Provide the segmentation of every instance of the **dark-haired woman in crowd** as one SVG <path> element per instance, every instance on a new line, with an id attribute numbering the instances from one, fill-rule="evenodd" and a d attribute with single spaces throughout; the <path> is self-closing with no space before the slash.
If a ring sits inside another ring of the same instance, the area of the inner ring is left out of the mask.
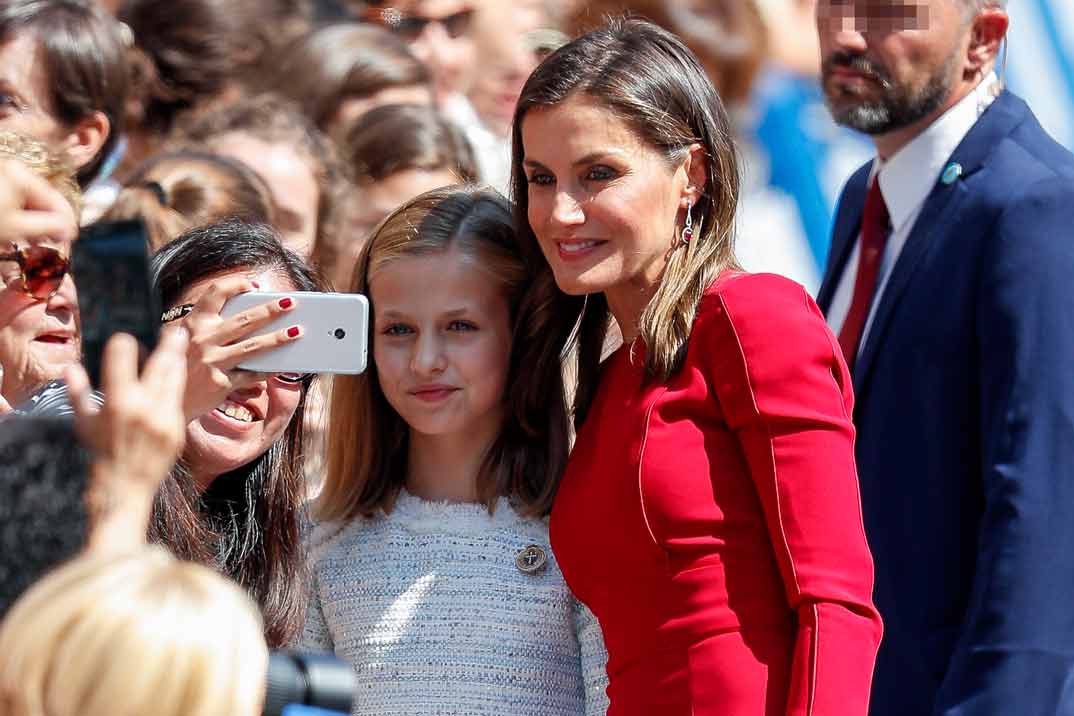
<path id="1" fill-rule="evenodd" d="M 676 37 L 646 22 L 618 20 L 552 53 L 527 81 L 514 118 L 513 187 L 524 242 L 536 262 L 543 256 L 550 308 L 568 327 L 579 321 L 579 384 L 574 407 L 578 436 L 551 514 L 552 543 L 568 584 L 599 618 L 609 647 L 610 715 L 865 715 L 881 624 L 872 602 L 873 565 L 863 530 L 854 457 L 851 382 L 841 351 L 803 287 L 776 276 L 745 274 L 737 266 L 732 245 L 739 170 L 727 113 L 697 59 Z M 599 352 L 611 318 L 620 327 L 625 344 L 601 365 Z"/>
<path id="2" fill-rule="evenodd" d="M 249 223 L 272 224 L 274 220 L 274 208 L 268 187 L 260 177 L 242 163 L 214 155 L 195 151 L 181 151 L 154 156 L 134 172 L 116 198 L 115 203 L 101 218 L 107 220 L 141 219 L 146 225 L 151 250 L 155 251 L 189 229 L 232 218 Z"/>
<path id="3" fill-rule="evenodd" d="M 297 40 L 284 50 L 269 78 L 268 89 L 292 100 L 328 136 L 341 140 L 341 133 L 364 113 L 375 107 L 390 104 L 433 104 L 432 78 L 428 69 L 413 55 L 404 42 L 386 29 L 373 25 L 348 23 L 323 27 Z"/>
<path id="4" fill-rule="evenodd" d="M 295 637 L 305 615 L 305 580 L 299 542 L 300 507 L 307 496 L 302 468 L 304 404 L 312 376 L 284 374 L 265 375 L 236 369 L 240 362 L 251 355 L 302 338 L 300 325 L 255 338 L 248 337 L 260 327 L 291 311 L 301 298 L 271 302 L 224 319 L 219 312 L 229 298 L 248 291 L 314 291 L 324 289 L 303 261 L 284 247 L 270 228 L 233 221 L 195 229 L 161 249 L 153 263 L 167 323 L 185 326 L 190 335 L 187 388 L 184 406 L 188 419 L 185 448 L 175 472 L 162 484 L 150 528 L 150 538 L 166 545 L 180 557 L 213 566 L 245 587 L 262 609 L 267 642 L 279 647 Z"/>

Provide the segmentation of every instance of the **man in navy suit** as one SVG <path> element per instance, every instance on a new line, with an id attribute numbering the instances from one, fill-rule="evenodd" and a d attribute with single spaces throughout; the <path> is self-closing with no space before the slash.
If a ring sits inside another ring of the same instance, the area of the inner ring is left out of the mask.
<path id="1" fill-rule="evenodd" d="M 818 300 L 852 367 L 856 396 L 857 451 L 865 525 L 876 563 L 876 602 L 886 624 L 876 668 L 871 710 L 873 716 L 1050 716 L 1074 713 L 1074 157 L 1046 135 L 1025 103 L 1004 90 L 994 71 L 1009 21 L 1001 0 L 818 0 L 825 97 L 835 120 L 872 136 L 879 156 L 850 178 L 840 201 L 826 274 Z"/>

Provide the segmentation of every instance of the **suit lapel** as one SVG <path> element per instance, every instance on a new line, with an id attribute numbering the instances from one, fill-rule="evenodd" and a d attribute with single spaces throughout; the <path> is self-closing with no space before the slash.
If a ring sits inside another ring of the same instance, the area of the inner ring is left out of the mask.
<path id="1" fill-rule="evenodd" d="M 863 393 L 874 362 L 897 306 L 922 258 L 936 242 L 933 237 L 942 235 L 958 224 L 957 215 L 963 201 L 969 194 L 963 182 L 982 168 L 990 152 L 1028 115 L 1028 109 L 1022 101 L 1005 91 L 978 121 L 952 155 L 948 163 L 958 163 L 964 168 L 960 180 L 946 186 L 939 179 L 927 199 L 901 252 L 882 295 L 867 336 L 865 344 L 855 364 L 853 372 L 855 395 Z"/>
<path id="2" fill-rule="evenodd" d="M 823 313 L 827 313 L 860 229 L 869 177 L 873 162 L 870 161 L 856 172 L 848 181 L 841 198 L 837 215 L 833 230 L 833 237 L 824 278 L 817 297 L 817 302 Z"/>

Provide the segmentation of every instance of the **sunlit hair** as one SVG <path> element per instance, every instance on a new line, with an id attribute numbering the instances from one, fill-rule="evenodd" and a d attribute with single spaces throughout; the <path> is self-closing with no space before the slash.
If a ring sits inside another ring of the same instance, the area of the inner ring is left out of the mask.
<path id="1" fill-rule="evenodd" d="M 256 459 L 214 479 L 208 489 L 199 495 L 188 466 L 193 457 L 185 452 L 176 467 L 158 490 L 149 531 L 150 538 L 169 547 L 178 556 L 217 568 L 246 588 L 261 608 L 267 641 L 273 648 L 289 644 L 300 631 L 306 612 L 306 575 L 299 533 L 306 489 L 303 466 L 304 426 L 307 392 L 304 388 L 297 408 L 281 437 Z M 193 229 L 161 249 L 153 259 L 154 280 L 164 308 L 175 307 L 185 290 L 200 280 L 235 272 L 275 273 L 299 291 L 323 291 L 325 285 L 298 255 L 284 247 L 271 227 L 231 220 Z"/>
<path id="2" fill-rule="evenodd" d="M 341 23 L 320 28 L 294 42 L 283 51 L 272 73 L 266 75 L 269 82 L 268 89 L 292 99 L 322 131 L 328 132 L 344 102 L 353 98 L 367 98 L 385 89 L 401 87 L 427 87 L 432 94 L 431 75 L 427 67 L 416 58 L 405 43 L 389 30 L 371 24 Z"/>
<path id="3" fill-rule="evenodd" d="M 52 151 L 47 143 L 10 130 L 0 130 L 0 158 L 10 158 L 20 162 L 34 173 L 43 178 L 64 197 L 74 210 L 77 218 L 81 214 L 82 197 L 74 169 L 59 153 Z"/>
<path id="4" fill-rule="evenodd" d="M 598 27 L 610 16 L 625 14 L 651 21 L 681 38 L 697 56 L 724 100 L 729 106 L 749 102 L 753 83 L 764 62 L 767 49 L 767 28 L 756 0 L 707 0 L 695 10 L 690 3 L 661 0 L 589 0 L 578 4 L 568 24 L 571 35 L 576 36 Z"/>
<path id="5" fill-rule="evenodd" d="M 260 176 L 240 162 L 211 154 L 193 151 L 181 151 L 153 156 L 133 173 L 102 220 L 142 219 L 146 225 L 151 249 L 155 251 L 189 229 L 231 218 L 250 223 L 271 224 L 274 219 L 274 209 L 269 189 Z"/>
<path id="6" fill-rule="evenodd" d="M 268 656 L 256 608 L 241 589 L 205 567 L 179 561 L 160 548 L 150 547 L 122 556 L 87 554 L 54 571 L 25 593 L 9 612 L 0 629 L 0 712 L 6 716 L 112 716 L 118 714 L 151 714 L 155 716 L 252 716 L 258 713 L 264 690 Z"/>
<path id="7" fill-rule="evenodd" d="M 702 147 L 707 161 L 707 182 L 692 212 L 703 228 L 692 241 L 671 251 L 660 284 L 640 319 L 639 336 L 645 347 L 645 370 L 650 377 L 665 382 L 682 364 L 699 302 L 704 292 L 724 269 L 737 268 L 733 247 L 733 225 L 739 190 L 738 160 L 728 117 L 720 97 L 694 55 L 673 34 L 645 21 L 616 18 L 600 29 L 574 40 L 545 59 L 526 82 L 517 106 L 512 131 L 512 189 L 522 245 L 532 261 L 542 253 L 528 221 L 528 184 L 522 161 L 526 159 L 521 130 L 528 112 L 555 106 L 571 97 L 584 97 L 607 109 L 609 117 L 626 123 L 644 143 L 663 154 L 672 167 L 683 161 L 694 144 Z M 551 268 L 545 262 L 539 280 L 557 317 L 572 324 L 578 322 L 579 384 L 574 403 L 574 424 L 583 422 L 597 385 L 601 350 L 610 315 L 604 295 L 566 296 L 556 288 Z M 668 227 L 669 240 L 678 227 Z"/>
<path id="8" fill-rule="evenodd" d="M 439 255 L 453 249 L 472 259 L 481 272 L 500 285 L 510 308 L 513 337 L 505 394 L 505 418 L 501 431 L 488 451 L 478 477 L 479 498 L 492 511 L 499 496 L 507 496 L 521 513 L 538 516 L 548 514 L 568 454 L 567 419 L 558 352 L 552 348 L 558 337 L 546 334 L 556 324 L 547 304 L 536 302 L 530 288 L 539 265 L 523 258 L 507 200 L 488 188 L 449 187 L 422 194 L 395 211 L 378 227 L 358 259 L 350 287 L 351 291 L 369 296 L 370 281 L 385 265 L 411 257 Z M 363 375 L 335 377 L 330 403 L 326 481 L 315 507 L 317 518 L 340 521 L 371 514 L 391 503 L 403 485 L 407 470 L 409 427 L 387 401 L 380 387 L 375 361 Z"/>

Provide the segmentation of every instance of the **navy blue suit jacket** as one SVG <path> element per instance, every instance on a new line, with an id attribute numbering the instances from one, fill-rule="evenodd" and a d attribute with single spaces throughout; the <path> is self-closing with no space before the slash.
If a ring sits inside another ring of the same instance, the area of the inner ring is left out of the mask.
<path id="1" fill-rule="evenodd" d="M 963 177 L 948 186 L 937 177 L 920 177 L 934 186 L 894 268 L 854 370 L 856 446 L 866 529 L 876 564 L 876 602 L 886 627 L 877 661 L 870 713 L 874 716 L 1051 716 L 1074 713 L 1074 246 L 1074 157 L 1047 135 L 1023 101 L 1005 91 L 982 116 L 950 159 L 963 167 Z M 859 230 L 870 168 L 866 165 L 850 179 L 840 202 L 826 275 L 817 301 L 826 312 Z"/>

